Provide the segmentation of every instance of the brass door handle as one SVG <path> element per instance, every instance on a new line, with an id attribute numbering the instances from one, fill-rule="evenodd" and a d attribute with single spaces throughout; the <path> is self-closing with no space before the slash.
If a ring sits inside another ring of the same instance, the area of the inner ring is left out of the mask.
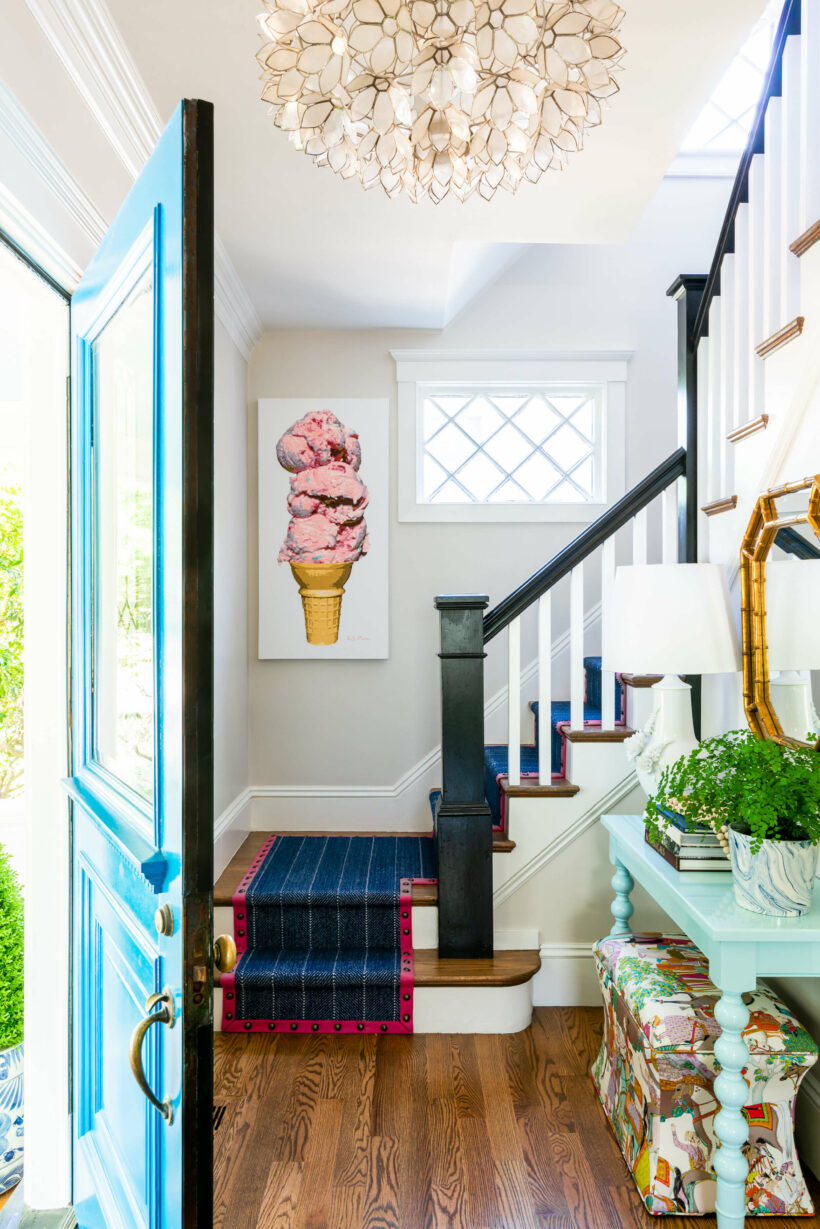
<path id="1" fill-rule="evenodd" d="M 222 935 L 214 941 L 213 952 L 214 964 L 220 973 L 230 973 L 237 963 L 237 951 L 235 943 L 232 937 L 228 935 Z"/>
<path id="2" fill-rule="evenodd" d="M 170 1126 L 173 1122 L 173 1109 L 171 1101 L 167 1098 L 161 1101 L 155 1096 L 146 1079 L 142 1064 L 142 1043 L 147 1032 L 154 1024 L 161 1023 L 173 1028 L 175 1020 L 175 1004 L 173 992 L 168 986 L 162 992 L 153 994 L 148 997 L 145 1004 L 146 1016 L 138 1023 L 131 1036 L 129 1050 L 130 1067 L 137 1083 L 147 1099 L 160 1113 Z M 154 1012 L 153 1008 L 159 1003 L 163 1004 L 159 1011 Z"/>

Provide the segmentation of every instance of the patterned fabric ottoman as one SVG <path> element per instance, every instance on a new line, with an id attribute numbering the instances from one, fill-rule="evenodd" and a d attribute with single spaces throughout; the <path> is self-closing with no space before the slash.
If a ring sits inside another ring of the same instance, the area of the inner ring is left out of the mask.
<path id="1" fill-rule="evenodd" d="M 705 1214 L 715 1212 L 716 1181 L 711 1160 L 718 1146 L 713 1124 L 718 1107 L 712 1086 L 717 1073 L 713 1042 L 721 1031 L 713 1016 L 719 992 L 709 979 L 707 959 L 689 939 L 681 935 L 637 934 L 605 938 L 593 949 L 604 1002 L 603 1044 L 592 1071 L 598 1094 L 647 1209 L 654 1214 Z M 813 1208 L 799 1164 L 793 1137 L 794 1100 L 802 1078 L 817 1059 L 817 1046 L 785 1005 L 763 986 L 744 996 L 751 1017 L 743 1036 L 750 1050 L 750 1064 L 744 1073 L 750 1091 L 744 1112 L 749 1124 L 749 1142 L 744 1151 L 750 1166 L 746 1189 L 747 1215 L 812 1215 Z"/>

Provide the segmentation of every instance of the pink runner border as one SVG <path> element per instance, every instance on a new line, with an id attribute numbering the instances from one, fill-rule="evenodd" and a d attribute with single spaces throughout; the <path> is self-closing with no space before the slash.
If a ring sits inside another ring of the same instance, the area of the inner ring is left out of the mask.
<path id="1" fill-rule="evenodd" d="M 436 878 L 401 878 L 399 908 L 401 965 L 399 986 L 401 1013 L 400 1021 L 270 1020 L 257 1018 L 238 1020 L 230 1008 L 235 1000 L 235 971 L 223 974 L 219 982 L 223 992 L 222 1015 L 222 1031 L 229 1033 L 348 1033 L 413 1034 L 414 976 L 414 957 L 412 939 L 412 889 L 414 885 L 437 884 Z M 232 898 L 234 914 L 234 932 L 238 959 L 247 951 L 246 900 L 247 891 L 279 834 L 273 834 L 265 842 Z"/>

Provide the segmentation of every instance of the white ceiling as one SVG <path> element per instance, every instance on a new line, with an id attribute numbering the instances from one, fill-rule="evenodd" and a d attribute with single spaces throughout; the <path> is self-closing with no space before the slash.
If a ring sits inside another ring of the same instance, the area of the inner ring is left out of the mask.
<path id="1" fill-rule="evenodd" d="M 626 49 L 620 90 L 602 126 L 588 134 L 587 146 L 562 173 L 546 174 L 538 185 L 524 185 L 514 198 L 499 190 L 494 200 L 412 205 L 402 197 L 389 201 L 378 189 L 366 194 L 355 181 L 345 182 L 292 149 L 258 99 L 256 0 L 108 0 L 108 10 L 163 121 L 182 96 L 202 97 L 216 104 L 216 226 L 265 327 L 441 327 L 529 243 L 611 243 L 626 240 L 713 86 L 762 11 L 764 0 L 621 1 L 628 12 L 621 31 Z M 3 0 L 4 39 L 0 41 L 0 74 L 102 214 L 109 218 L 130 177 L 31 14 L 49 7 L 48 0 Z M 61 20 L 90 11 L 98 20 L 107 16 L 102 0 L 61 0 Z M 78 264 L 88 259 L 88 235 L 76 239 Z M 123 105 L 132 105 L 130 90 L 123 90 Z"/>

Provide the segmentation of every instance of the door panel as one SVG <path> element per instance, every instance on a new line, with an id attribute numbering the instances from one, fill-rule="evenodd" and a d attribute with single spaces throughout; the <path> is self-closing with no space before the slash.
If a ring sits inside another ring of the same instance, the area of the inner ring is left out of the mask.
<path id="1" fill-rule="evenodd" d="M 213 167 L 211 106 L 204 102 L 181 104 L 80 283 L 72 301 L 72 777 L 65 783 L 72 799 L 74 1014 L 74 1203 L 81 1229 L 207 1229 L 211 1222 L 212 1153 L 211 1112 L 212 661 Z M 161 1109 L 153 1106 L 134 1076 L 143 1077 Z M 140 1048 L 131 1045 L 140 1021 L 146 1021 Z"/>

